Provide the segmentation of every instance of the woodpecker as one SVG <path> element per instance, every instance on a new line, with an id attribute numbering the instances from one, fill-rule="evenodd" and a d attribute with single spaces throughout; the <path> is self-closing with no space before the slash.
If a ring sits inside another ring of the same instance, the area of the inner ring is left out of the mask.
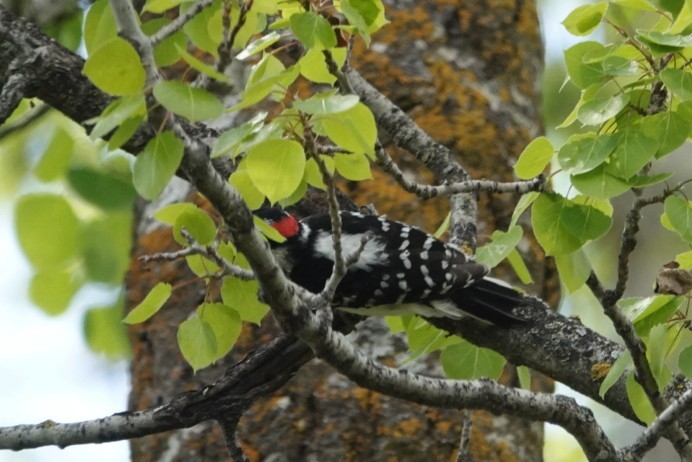
<path id="1" fill-rule="evenodd" d="M 344 258 L 361 250 L 358 258 L 338 285 L 332 304 L 336 308 L 364 315 L 390 315 L 415 314 L 425 317 L 443 317 L 458 319 L 468 316 L 500 326 L 505 326 L 526 321 L 512 313 L 513 309 L 526 301 L 523 295 L 501 282 L 487 277 L 488 269 L 457 249 L 415 227 L 380 216 L 341 211 L 340 215 L 342 226 L 341 240 Z M 332 272 L 335 258 L 330 215 L 326 213 L 315 214 L 300 220 L 280 208 L 263 208 L 254 213 L 277 230 L 286 240 L 281 243 L 270 241 L 270 246 L 278 264 L 289 279 L 311 292 L 320 294 Z"/>

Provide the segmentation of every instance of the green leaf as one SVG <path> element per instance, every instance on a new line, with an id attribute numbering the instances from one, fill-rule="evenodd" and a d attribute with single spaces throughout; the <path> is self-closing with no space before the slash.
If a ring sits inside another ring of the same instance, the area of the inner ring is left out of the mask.
<path id="1" fill-rule="evenodd" d="M 532 141 L 523 151 L 520 155 L 514 168 L 517 175 L 520 179 L 529 179 L 537 176 L 542 173 L 549 164 L 555 151 L 550 141 L 545 136 L 540 136 Z"/>
<path id="2" fill-rule="evenodd" d="M 672 195 L 668 197 L 664 203 L 664 210 L 672 227 L 688 242 L 692 242 L 692 201 L 688 201 L 681 197 Z"/>
<path id="3" fill-rule="evenodd" d="M 127 357 L 131 354 L 130 340 L 126 328 L 121 322 L 123 309 L 122 301 L 112 306 L 90 308 L 86 313 L 84 319 L 84 327 L 85 337 L 90 348 L 96 352 L 104 354 L 108 357 L 114 359 L 119 359 Z"/>
<path id="4" fill-rule="evenodd" d="M 643 336 L 647 336 L 651 328 L 657 325 L 668 321 L 671 317 L 680 307 L 682 303 L 682 299 L 668 295 L 656 295 L 651 297 L 641 298 L 631 298 L 621 299 L 618 304 L 632 321 L 638 335 Z"/>
<path id="5" fill-rule="evenodd" d="M 622 56 L 607 56 L 601 63 L 604 73 L 611 76 L 636 76 L 638 72 L 637 61 L 630 58 Z"/>
<path id="6" fill-rule="evenodd" d="M 124 145 L 136 132 L 145 120 L 144 116 L 136 116 L 125 121 L 117 128 L 108 141 L 108 148 L 111 150 L 116 150 Z"/>
<path id="7" fill-rule="evenodd" d="M 316 13 L 309 11 L 292 15 L 289 21 L 290 27 L 296 36 L 303 44 L 307 49 L 328 49 L 336 46 L 337 42 L 335 33 L 331 25 L 327 19 Z"/>
<path id="8" fill-rule="evenodd" d="M 511 251 L 515 248 L 520 241 L 523 235 L 523 229 L 519 226 L 511 226 L 506 232 L 496 231 L 491 236 L 491 242 L 479 248 L 476 257 L 477 261 L 482 264 L 491 268 L 496 266 L 509 255 Z"/>
<path id="9" fill-rule="evenodd" d="M 326 63 L 324 54 L 321 50 L 313 49 L 309 49 L 304 56 L 300 59 L 298 64 L 301 74 L 307 79 L 316 83 L 320 83 L 333 84 L 337 79 L 329 70 Z M 346 47 L 334 48 L 330 50 L 333 59 L 337 64 L 340 69 L 343 65 L 346 55 Z"/>
<path id="10" fill-rule="evenodd" d="M 580 98 L 575 106 L 570 113 L 561 124 L 560 124 L 555 128 L 564 128 L 568 127 L 574 123 L 577 119 L 578 110 L 582 105 L 591 100 L 598 95 L 601 88 L 601 84 L 592 84 L 587 88 L 581 91 Z"/>
<path id="11" fill-rule="evenodd" d="M 412 318 L 406 326 L 406 330 L 410 353 L 406 361 L 408 363 L 414 361 L 422 356 L 431 352 L 443 349 L 449 346 L 464 341 L 460 338 L 455 336 L 451 336 L 446 332 L 439 329 L 433 326 L 423 319 L 419 318 Z"/>
<path id="12" fill-rule="evenodd" d="M 681 269 L 692 269 L 692 251 L 688 251 L 677 255 L 675 259 L 676 262 L 680 264 Z"/>
<path id="13" fill-rule="evenodd" d="M 165 108 L 174 113 L 184 117 L 193 122 L 216 118 L 223 113 L 223 106 L 216 96 L 200 88 L 196 88 L 179 81 L 161 81 L 154 86 L 153 93 L 156 98 Z"/>
<path id="14" fill-rule="evenodd" d="M 53 316 L 61 314 L 68 308 L 69 304 L 73 297 L 82 285 L 82 281 L 78 278 L 74 272 L 67 270 L 51 270 L 37 272 L 31 279 L 29 287 L 29 296 L 32 302 L 47 314 Z"/>
<path id="15" fill-rule="evenodd" d="M 188 245 L 187 240 L 182 236 L 181 231 L 184 227 L 196 241 L 203 246 L 210 245 L 216 235 L 216 227 L 213 221 L 207 213 L 197 207 L 192 207 L 182 212 L 176 219 L 173 232 L 177 242 L 185 246 Z"/>
<path id="16" fill-rule="evenodd" d="M 123 320 L 124 323 L 131 324 L 136 324 L 141 323 L 147 320 L 157 312 L 162 307 L 172 294 L 172 285 L 162 282 L 158 282 L 140 303 L 131 310 Z"/>
<path id="17" fill-rule="evenodd" d="M 466 341 L 463 341 L 447 347 L 442 352 L 440 356 L 440 362 L 447 377 L 454 379 L 473 379 L 482 377 L 486 377 L 495 380 L 499 378 L 506 362 L 505 358 L 498 353 L 492 350 L 478 347 Z"/>
<path id="18" fill-rule="evenodd" d="M 337 154 L 334 155 L 334 162 L 336 170 L 340 175 L 349 180 L 358 181 L 372 179 L 372 175 L 369 161 L 366 155 L 361 153 L 353 154 Z"/>
<path id="19" fill-rule="evenodd" d="M 674 34 L 651 30 L 638 29 L 637 32 L 636 38 L 650 45 L 662 45 L 668 51 L 673 51 L 692 46 L 692 36 L 686 35 Z"/>
<path id="20" fill-rule="evenodd" d="M 560 218 L 569 232 L 580 239 L 586 241 L 596 239 L 606 233 L 610 228 L 612 224 L 612 219 L 610 215 L 599 207 L 599 204 L 595 203 L 591 205 L 577 202 L 579 198 L 575 198 L 568 202 L 567 206 L 562 210 Z"/>
<path id="21" fill-rule="evenodd" d="M 526 194 L 522 195 L 516 206 L 511 218 L 510 227 L 512 227 L 516 225 L 520 217 L 531 205 L 541 193 L 533 191 Z"/>
<path id="22" fill-rule="evenodd" d="M 179 166 L 183 156 L 184 145 L 170 130 L 159 134 L 147 143 L 143 151 L 136 157 L 133 167 L 133 183 L 138 193 L 146 199 L 152 200 L 158 197 L 175 173 Z"/>
<path id="23" fill-rule="evenodd" d="M 207 258 L 200 255 L 189 255 L 185 257 L 185 258 L 188 265 L 190 269 L 196 276 L 204 278 L 217 273 L 221 268 L 215 263 Z"/>
<path id="24" fill-rule="evenodd" d="M 608 199 L 619 195 L 629 190 L 631 186 L 629 183 L 608 173 L 605 165 L 601 165 L 590 171 L 576 175 L 572 175 L 570 179 L 572 184 L 582 193 L 598 199 Z"/>
<path id="25" fill-rule="evenodd" d="M 212 150 L 211 157 L 213 158 L 228 154 L 234 156 L 242 151 L 243 142 L 251 138 L 264 127 L 264 122 L 268 114 L 267 112 L 260 112 L 251 119 L 240 125 L 232 128 L 222 133 L 217 140 Z"/>
<path id="26" fill-rule="evenodd" d="M 606 13 L 608 6 L 608 2 L 601 2 L 594 4 L 581 6 L 573 10 L 562 23 L 569 32 L 576 36 L 582 36 L 590 34 L 601 22 Z"/>
<path id="27" fill-rule="evenodd" d="M 214 332 L 209 323 L 200 319 L 197 314 L 194 314 L 179 325 L 177 335 L 178 345 L 183 356 L 195 372 L 213 363 L 217 358 L 218 347 Z"/>
<path id="28" fill-rule="evenodd" d="M 683 349 L 680 353 L 678 360 L 678 365 L 681 372 L 688 378 L 692 378 L 692 344 Z"/>
<path id="29" fill-rule="evenodd" d="M 232 111 L 239 110 L 253 105 L 271 95 L 278 101 L 283 98 L 287 89 L 295 80 L 299 74 L 299 68 L 296 66 L 292 66 L 287 69 L 279 72 L 273 75 L 271 73 L 263 74 L 261 80 L 257 81 L 253 80 L 253 76 L 257 80 L 257 72 L 251 75 L 246 88 L 243 93 L 241 102 L 229 109 Z M 273 60 L 278 60 L 271 55 Z"/>
<path id="30" fill-rule="evenodd" d="M 524 366 L 519 366 L 516 368 L 517 374 L 519 381 L 520 386 L 522 389 L 531 390 L 531 371 L 528 367 Z"/>
<path id="31" fill-rule="evenodd" d="M 369 155 L 374 155 L 374 148 L 377 137 L 377 131 L 375 119 L 372 113 L 364 104 L 359 102 L 356 106 L 336 116 L 324 117 L 315 122 L 315 130 L 329 137 L 335 144 L 349 152 L 356 153 L 365 153 Z"/>
<path id="32" fill-rule="evenodd" d="M 173 8 L 179 6 L 182 0 L 147 0 L 143 8 L 143 11 L 148 11 L 156 14 L 163 13 L 168 10 Z"/>
<path id="33" fill-rule="evenodd" d="M 117 37 L 117 29 L 115 20 L 112 14 L 112 11 L 107 0 L 98 0 L 91 5 L 86 15 L 84 23 L 84 34 L 83 32 L 85 47 L 89 55 L 105 43 Z"/>
<path id="34" fill-rule="evenodd" d="M 316 115 L 333 114 L 341 113 L 355 107 L 359 101 L 359 97 L 355 95 L 340 95 L 330 92 L 315 95 L 305 100 L 296 100 L 293 104 L 295 108 L 304 113 Z"/>
<path id="35" fill-rule="evenodd" d="M 214 361 L 218 360 L 227 354 L 232 348 L 240 335 L 242 324 L 240 317 L 237 311 L 221 303 L 204 303 L 197 308 L 197 314 L 200 319 L 211 327 L 216 341 L 216 349 Z"/>
<path id="36" fill-rule="evenodd" d="M 137 195 L 130 179 L 125 178 L 121 175 L 110 172 L 105 172 L 86 167 L 74 167 L 68 171 L 67 179 L 72 189 L 80 195 L 85 200 L 101 208 L 109 210 L 130 210 Z"/>
<path id="37" fill-rule="evenodd" d="M 146 78 L 146 74 L 137 53 L 130 43 L 123 39 L 116 37 L 105 43 L 88 56 L 82 71 L 98 88 L 113 95 L 130 95 L 138 92 L 143 88 Z"/>
<path id="38" fill-rule="evenodd" d="M 243 198 L 243 199 L 250 210 L 255 210 L 259 208 L 263 205 L 266 196 L 256 188 L 245 168 L 241 170 L 239 169 L 230 176 L 229 183 L 236 188 Z"/>
<path id="39" fill-rule="evenodd" d="M 649 176 L 642 176 L 636 175 L 628 181 L 632 188 L 643 188 L 666 181 L 674 174 L 672 173 L 663 173 Z"/>
<path id="40" fill-rule="evenodd" d="M 128 119 L 135 116 L 142 116 L 146 115 L 146 104 L 143 95 L 138 93 L 134 95 L 126 96 L 116 100 L 107 106 L 102 113 L 96 120 L 96 123 L 91 131 L 90 135 L 92 139 L 101 138 L 110 133 Z"/>
<path id="41" fill-rule="evenodd" d="M 635 380 L 633 370 L 627 376 L 626 387 L 628 398 L 635 414 L 641 421 L 648 425 L 655 419 L 656 415 L 643 389 Z"/>
<path id="42" fill-rule="evenodd" d="M 578 108 L 577 118 L 585 125 L 601 125 L 617 115 L 626 107 L 629 102 L 629 97 L 625 94 L 619 94 L 617 95 L 601 99 L 593 100 L 586 102 Z"/>
<path id="43" fill-rule="evenodd" d="M 656 157 L 659 158 L 673 151 L 682 145 L 687 139 L 690 133 L 691 124 L 689 120 L 676 111 L 667 111 L 665 112 L 642 118 L 639 125 L 644 132 L 651 138 L 658 140 L 659 146 L 656 152 Z"/>
<path id="44" fill-rule="evenodd" d="M 158 210 L 152 216 L 159 221 L 173 226 L 176 222 L 179 216 L 188 211 L 192 210 L 197 209 L 197 205 L 187 202 L 181 203 L 175 203 L 165 206 Z"/>
<path id="45" fill-rule="evenodd" d="M 441 239 L 442 235 L 448 231 L 451 225 L 451 213 L 452 212 L 448 213 L 447 214 L 442 222 L 435 231 L 432 235 L 437 239 Z"/>
<path id="46" fill-rule="evenodd" d="M 567 289 L 567 293 L 572 293 L 582 287 L 591 273 L 592 267 L 585 254 L 582 249 L 580 249 L 572 253 L 564 255 L 556 255 L 555 260 L 560 278 Z"/>
<path id="47" fill-rule="evenodd" d="M 628 350 L 624 350 L 618 357 L 616 361 L 612 365 L 607 375 L 603 380 L 599 389 L 599 395 L 602 399 L 607 392 L 619 379 L 631 365 L 631 356 Z"/>
<path id="48" fill-rule="evenodd" d="M 672 91 L 676 95 L 683 101 L 688 101 L 692 100 L 692 73 L 678 69 L 666 68 L 660 74 L 661 79 L 668 89 Z"/>
<path id="49" fill-rule="evenodd" d="M 605 48 L 600 43 L 588 41 L 574 45 L 564 52 L 565 58 L 565 63 L 569 77 L 576 86 L 581 89 L 586 89 L 592 85 L 600 83 L 605 79 L 605 74 L 601 65 L 599 62 L 593 63 L 584 63 L 584 56 L 588 53 L 602 52 Z"/>
<path id="50" fill-rule="evenodd" d="M 213 79 L 227 84 L 231 84 L 231 79 L 223 73 L 219 72 L 213 67 L 196 58 L 196 57 L 187 52 L 184 45 L 175 44 L 177 51 L 182 59 L 194 69 L 207 76 Z"/>
<path id="51" fill-rule="evenodd" d="M 326 189 L 325 182 L 324 184 L 322 173 L 315 159 L 311 158 L 307 160 L 304 175 L 304 180 L 309 184 L 322 190 Z M 325 155 L 320 155 L 321 160 L 325 165 L 326 169 L 333 175 L 335 167 L 334 159 Z"/>
<path id="52" fill-rule="evenodd" d="M 646 0 L 614 0 L 610 3 L 616 4 L 621 7 L 652 12 L 657 9 Z"/>
<path id="53" fill-rule="evenodd" d="M 354 26 L 359 34 L 363 39 L 368 46 L 370 42 L 370 37 L 368 20 L 364 15 L 371 17 L 370 11 L 362 7 L 366 2 L 359 0 L 341 0 L 340 5 L 342 12 L 347 19 L 350 25 Z"/>
<path id="54" fill-rule="evenodd" d="M 218 57 L 218 48 L 222 38 L 222 33 L 217 33 L 219 27 L 222 27 L 221 22 L 221 0 L 214 0 L 210 6 L 201 10 L 200 12 L 185 23 L 183 30 L 194 46 L 210 54 L 215 57 Z M 180 14 L 184 14 L 193 4 L 189 2 L 183 2 L 180 8 Z"/>
<path id="55" fill-rule="evenodd" d="M 129 211 L 112 212 L 95 218 L 83 225 L 81 232 L 80 244 L 85 270 L 90 280 L 116 285 L 122 284 L 124 276 L 130 262 L 132 215 Z"/>
<path id="56" fill-rule="evenodd" d="M 576 203 L 554 193 L 541 193 L 534 203 L 532 210 L 532 222 L 537 239 L 548 255 L 563 255 L 571 253 L 583 246 L 587 241 L 598 238 L 609 229 L 612 223 L 612 219 L 601 211 L 593 207 Z"/>
<path id="57" fill-rule="evenodd" d="M 49 182 L 58 179 L 64 174 L 68 167 L 72 157 L 74 141 L 72 136 L 59 126 L 56 126 L 52 137 L 40 159 L 34 168 L 34 174 L 40 181 Z"/>
<path id="58" fill-rule="evenodd" d="M 63 266 L 78 254 L 79 223 L 78 219 L 69 203 L 61 196 L 42 193 L 40 194 L 31 194 L 20 197 L 15 207 L 15 223 L 18 240 L 23 252 L 34 267 L 41 270 L 49 270 Z"/>
<path id="59" fill-rule="evenodd" d="M 257 144 L 249 149 L 245 162 L 248 174 L 256 188 L 266 196 L 273 203 L 291 195 L 299 185 L 302 179 L 306 161 L 302 146 L 297 141 L 282 139 L 272 139 Z"/>
<path id="60" fill-rule="evenodd" d="M 404 316 L 385 316 L 384 319 L 387 326 L 392 334 L 396 334 L 404 332 L 406 329 L 404 322 Z"/>
<path id="61" fill-rule="evenodd" d="M 250 43 L 240 52 L 236 55 L 236 59 L 242 61 L 262 51 L 277 42 L 281 37 L 279 33 L 273 30 L 272 32 L 262 36 L 256 40 Z"/>
<path id="62" fill-rule="evenodd" d="M 608 157 L 615 148 L 618 142 L 618 136 L 613 134 L 606 134 L 600 135 L 588 134 L 584 135 L 570 137 L 566 144 L 562 146 L 558 153 L 558 161 L 563 169 L 575 174 L 589 171 L 602 164 Z"/>
<path id="63" fill-rule="evenodd" d="M 286 238 L 275 228 L 270 225 L 259 217 L 257 216 L 253 216 L 253 220 L 255 225 L 260 231 L 264 236 L 273 241 L 279 243 L 285 242 Z"/>
<path id="64" fill-rule="evenodd" d="M 511 251 L 507 257 L 508 262 L 519 279 L 523 284 L 529 284 L 533 283 L 533 280 L 529 270 L 521 255 L 516 248 Z"/>
<path id="65" fill-rule="evenodd" d="M 652 160 L 656 153 L 659 144 L 658 140 L 649 137 L 641 130 L 637 126 L 625 128 L 620 134 L 619 141 L 612 154 L 609 165 L 606 169 L 608 173 L 627 180 L 635 175 L 648 163 Z"/>
<path id="66" fill-rule="evenodd" d="M 649 361 L 653 375 L 657 383 L 660 392 L 662 392 L 672 377 L 670 370 L 665 365 L 666 356 L 670 346 L 669 337 L 670 332 L 668 326 L 662 324 L 658 324 L 650 329 L 646 340 L 647 352 L 647 358 Z"/>
<path id="67" fill-rule="evenodd" d="M 221 289 L 221 296 L 224 304 L 236 310 L 239 314 L 241 320 L 250 322 L 259 325 L 262 320 L 269 310 L 268 306 L 257 299 L 259 288 L 258 282 L 254 280 L 246 281 L 231 277 L 225 277 Z"/>

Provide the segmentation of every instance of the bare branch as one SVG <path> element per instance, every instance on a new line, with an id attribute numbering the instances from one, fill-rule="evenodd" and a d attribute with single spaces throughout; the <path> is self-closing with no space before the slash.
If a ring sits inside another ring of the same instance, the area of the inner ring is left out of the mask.
<path id="1" fill-rule="evenodd" d="M 164 26 L 149 38 L 153 47 L 176 32 L 181 29 L 184 25 L 205 8 L 209 6 L 213 3 L 213 0 L 199 0 L 168 24 Z"/>
<path id="2" fill-rule="evenodd" d="M 324 52 L 329 71 L 336 76 L 341 91 L 358 95 L 363 103 L 370 108 L 379 126 L 390 134 L 394 143 L 406 149 L 433 172 L 438 182 L 451 184 L 469 181 L 471 177 L 454 159 L 449 149 L 438 143 L 413 122 L 414 121 L 398 107 L 366 81 L 363 77 L 349 66 L 347 59 L 341 71 L 329 52 Z M 452 244 L 464 244 L 467 248 L 475 249 L 477 229 L 477 204 L 474 196 L 466 191 L 450 195 Z"/>
<path id="3" fill-rule="evenodd" d="M 504 183 L 487 180 L 471 180 L 438 186 L 426 185 L 414 182 L 406 179 L 404 174 L 385 150 L 378 141 L 375 148 L 377 164 L 385 171 L 390 174 L 405 191 L 415 194 L 422 199 L 427 199 L 436 197 L 442 195 L 451 195 L 461 193 L 477 192 L 481 191 L 503 193 L 517 193 L 524 194 L 533 191 L 542 191 L 545 185 L 545 179 L 542 175 L 532 180 Z"/>
<path id="4" fill-rule="evenodd" d="M 477 380 L 461 381 L 437 379 L 387 367 L 364 356 L 341 334 L 332 330 L 330 326 L 323 323 L 305 306 L 295 315 L 282 317 L 293 331 L 310 346 L 316 354 L 359 385 L 389 395 L 421 404 L 462 409 L 483 409 L 490 412 L 514 415 L 540 421 L 547 421 L 562 426 L 577 439 L 591 461 L 616 461 L 616 450 L 595 420 L 590 410 L 576 404 L 573 399 L 558 395 L 539 393 L 504 386 L 489 380 Z M 276 308 L 280 312 L 287 314 L 284 308 Z"/>
<path id="5" fill-rule="evenodd" d="M 230 28 L 230 1 L 228 0 L 224 5 L 224 37 L 218 49 L 219 54 L 219 58 L 215 66 L 217 71 L 223 73 L 230 64 L 233 58 L 231 52 L 233 44 L 240 30 L 246 22 L 248 12 L 252 6 L 254 0 L 248 0 L 242 1 L 240 8 L 237 22 L 231 31 Z"/>
<path id="6" fill-rule="evenodd" d="M 456 462 L 472 462 L 469 452 L 469 445 L 470 441 L 471 429 L 473 423 L 471 417 L 471 412 L 468 410 L 464 410 L 462 413 L 462 426 L 461 430 L 459 447 Z"/>
<path id="7" fill-rule="evenodd" d="M 25 93 L 29 83 L 28 79 L 20 72 L 13 72 L 3 84 L 0 94 L 0 124 L 3 124 L 11 115 L 18 106 L 23 98 L 25 97 Z"/>
<path id="8" fill-rule="evenodd" d="M 692 404 L 692 390 L 687 390 L 684 394 L 670 404 L 644 431 L 631 446 L 624 448 L 620 451 L 625 460 L 638 460 L 647 452 L 655 446 L 658 441 L 669 428 L 689 409 Z M 686 444 L 689 445 L 689 439 Z"/>
<path id="9" fill-rule="evenodd" d="M 686 183 L 682 183 L 672 189 L 668 189 L 659 195 L 645 199 L 639 198 L 635 200 L 626 217 L 618 258 L 618 275 L 615 288 L 610 290 L 604 290 L 593 273 L 588 279 L 587 283 L 596 296 L 600 299 L 605 313 L 611 320 L 616 331 L 623 340 L 632 358 L 637 378 L 658 416 L 669 407 L 667 400 L 662 396 L 646 355 L 646 347 L 643 341 L 637 334 L 631 321 L 617 305 L 625 291 L 629 276 L 630 256 L 637 244 L 636 236 L 639 230 L 639 223 L 641 219 L 641 211 L 645 206 L 664 201 L 669 196 L 682 187 Z M 675 448 L 692 457 L 692 449 L 687 444 L 687 436 L 677 423 L 673 422 L 670 428 L 670 436 Z"/>
<path id="10" fill-rule="evenodd" d="M 249 462 L 249 459 L 245 455 L 242 448 L 238 445 L 236 433 L 241 413 L 236 414 L 238 415 L 227 416 L 217 420 L 223 429 L 227 448 L 232 461 L 235 462 Z"/>

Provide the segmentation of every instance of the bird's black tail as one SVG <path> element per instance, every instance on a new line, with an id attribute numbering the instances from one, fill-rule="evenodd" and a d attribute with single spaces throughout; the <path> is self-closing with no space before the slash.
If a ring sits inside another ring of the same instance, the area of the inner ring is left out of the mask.
<path id="1" fill-rule="evenodd" d="M 526 303 L 526 298 L 522 294 L 507 286 L 490 278 L 484 279 L 466 288 L 450 293 L 452 299 L 456 306 L 467 314 L 484 321 L 500 326 L 507 326 L 528 321 L 518 316 L 513 313 L 514 308 Z"/>

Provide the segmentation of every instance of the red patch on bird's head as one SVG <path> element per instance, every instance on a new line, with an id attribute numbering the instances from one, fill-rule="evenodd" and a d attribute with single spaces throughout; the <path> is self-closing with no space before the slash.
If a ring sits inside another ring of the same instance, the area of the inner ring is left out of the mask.
<path id="1" fill-rule="evenodd" d="M 290 238 L 295 236 L 299 232 L 300 226 L 298 220 L 294 216 L 290 215 L 283 215 L 280 219 L 275 221 L 271 223 L 271 226 L 277 230 L 280 234 L 286 238 Z"/>

